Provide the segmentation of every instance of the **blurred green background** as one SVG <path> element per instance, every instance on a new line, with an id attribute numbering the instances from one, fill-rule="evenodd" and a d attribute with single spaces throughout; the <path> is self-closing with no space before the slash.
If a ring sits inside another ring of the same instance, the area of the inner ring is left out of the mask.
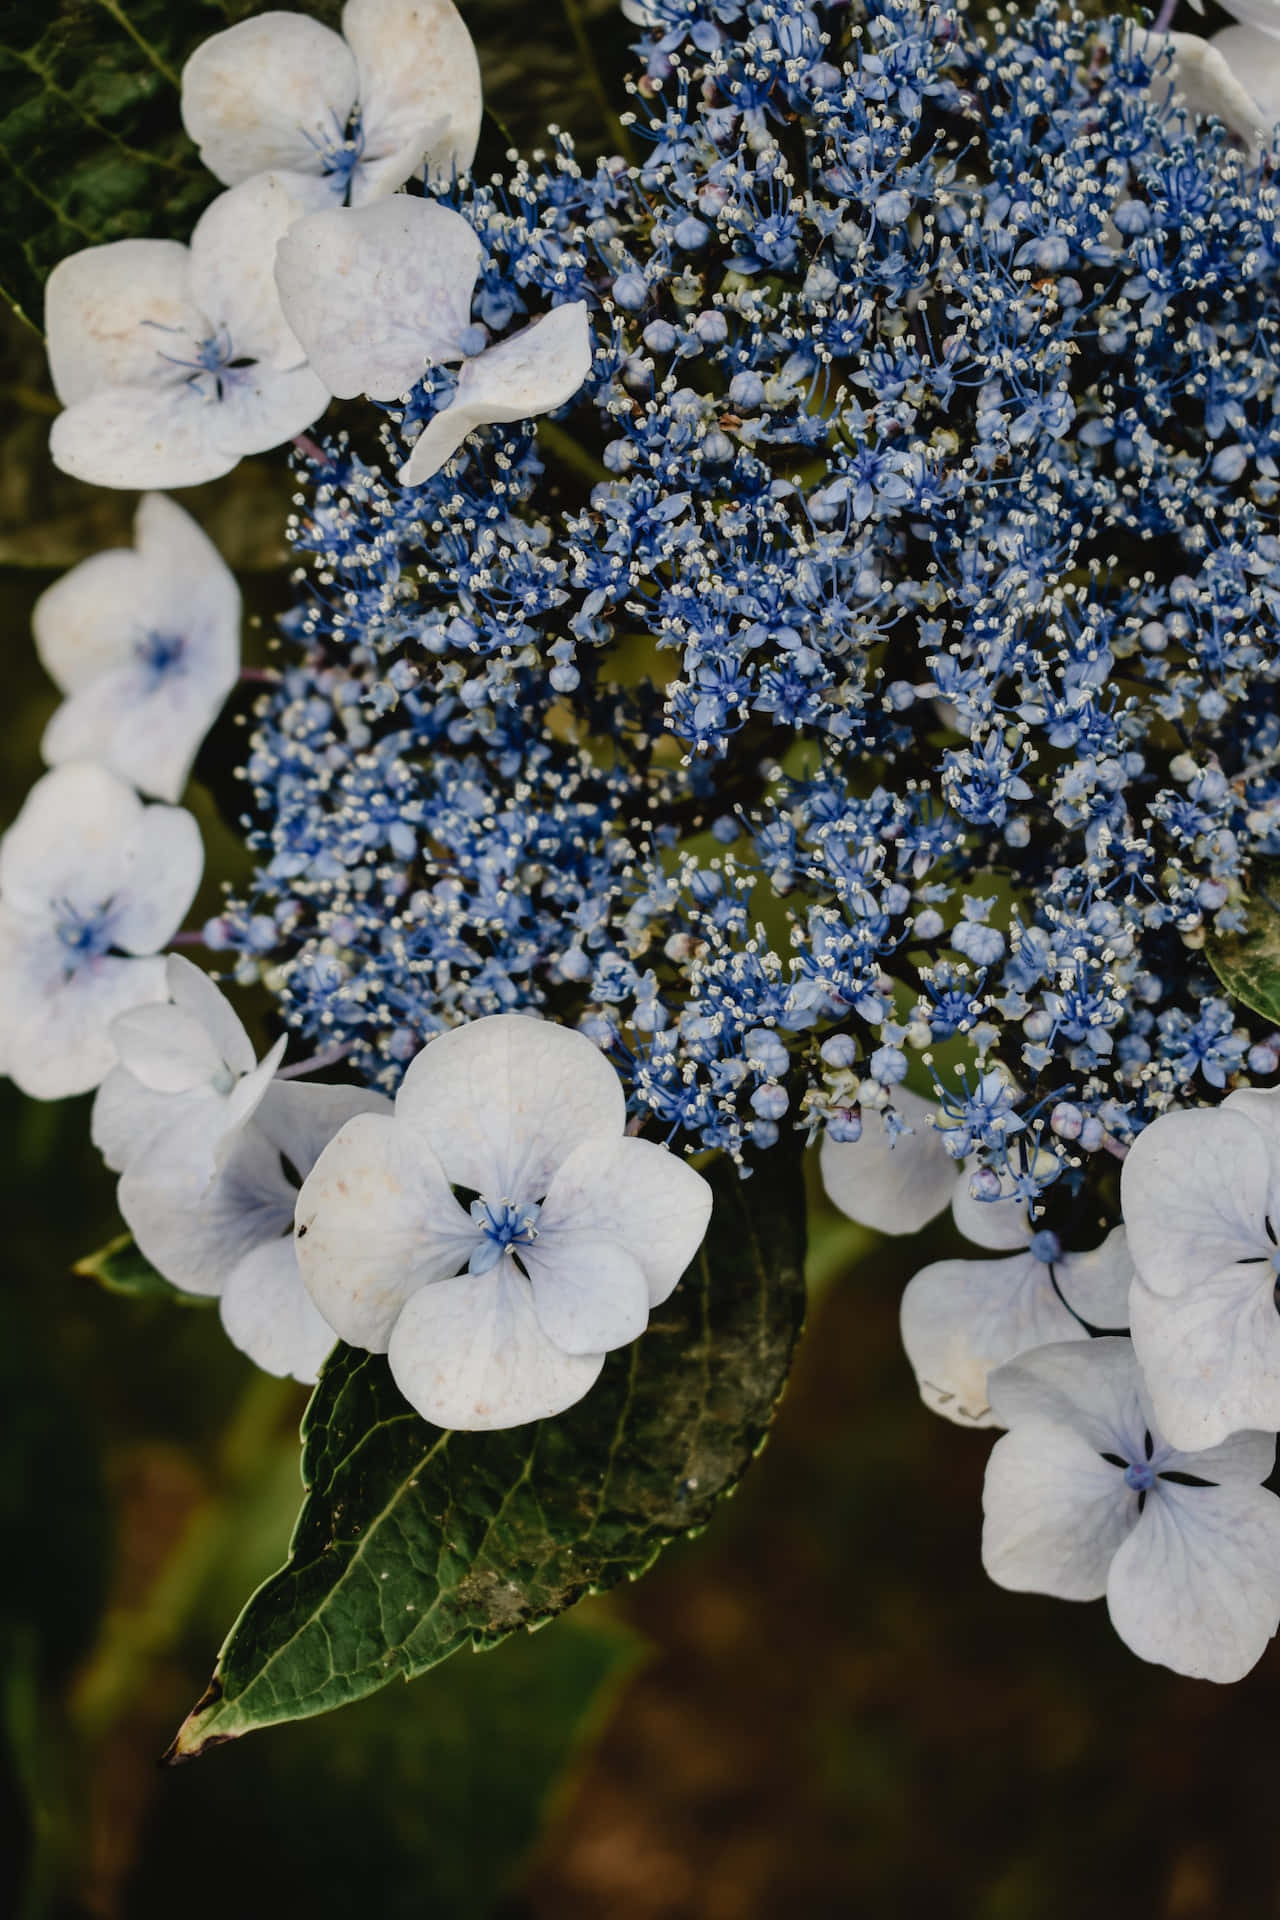
<path id="1" fill-rule="evenodd" d="M 868 1237 L 817 1211 L 811 1322 L 771 1446 L 704 1538 L 669 1553 L 644 1581 L 485 1656 L 468 1655 L 333 1717 L 258 1735 L 174 1772 L 156 1760 L 206 1681 L 220 1640 L 250 1589 L 281 1560 L 298 1499 L 296 1427 L 303 1391 L 262 1377 L 228 1346 L 213 1313 L 110 1298 L 70 1268 L 116 1230 L 111 1182 L 88 1147 L 88 1101 L 37 1106 L 0 1083 L 0 1196 L 8 1235 L 0 1289 L 0 1686 L 6 1754 L 0 1784 L 0 1914 L 34 1920 L 293 1915 L 416 1920 L 754 1920 L 758 1916 L 927 1916 L 959 1920 L 1251 1920 L 1280 1915 L 1280 1842 L 1272 1809 L 1280 1653 L 1230 1691 L 1142 1667 L 1111 1636 L 1103 1609 L 1007 1595 L 987 1586 L 977 1561 L 986 1437 L 949 1428 L 921 1408 L 896 1336 L 896 1300 L 911 1271 L 949 1246 L 945 1227 L 900 1246 Z M 10 820 L 39 769 L 38 738 L 54 702 L 28 640 L 30 604 L 61 567 L 128 534 L 133 498 L 92 493 L 52 473 L 44 447 L 52 404 L 36 338 L 13 321 L 0 338 L 0 594 L 8 647 L 0 820 Z M 519 139 L 553 117 L 600 142 L 603 108 L 580 60 L 582 29 L 612 72 L 626 34 L 610 0 L 592 0 L 581 16 L 500 0 L 470 6 L 492 101 Z M 223 546 L 260 621 L 281 604 L 290 483 L 282 462 L 262 460 L 184 498 Z M 212 873 L 232 877 L 244 855 L 196 787 Z"/>

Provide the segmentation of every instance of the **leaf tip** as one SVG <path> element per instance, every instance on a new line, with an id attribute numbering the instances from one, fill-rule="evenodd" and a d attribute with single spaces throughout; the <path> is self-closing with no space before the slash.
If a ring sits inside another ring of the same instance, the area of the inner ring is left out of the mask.
<path id="1" fill-rule="evenodd" d="M 212 1714 L 222 1697 L 222 1686 L 216 1676 L 183 1722 L 171 1744 L 160 1757 L 159 1765 L 171 1767 L 196 1759 L 214 1747 L 227 1743 L 238 1737 L 235 1733 L 210 1732 L 205 1730 Z"/>

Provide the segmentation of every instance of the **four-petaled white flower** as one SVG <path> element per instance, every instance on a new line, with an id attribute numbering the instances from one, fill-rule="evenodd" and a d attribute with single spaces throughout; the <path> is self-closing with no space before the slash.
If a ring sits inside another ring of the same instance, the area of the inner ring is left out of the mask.
<path id="1" fill-rule="evenodd" d="M 96 759 L 143 792 L 171 802 L 179 799 L 200 745 L 238 676 L 240 656 L 241 598 L 235 579 L 206 535 L 184 510 L 163 495 L 149 494 L 140 503 L 135 522 L 135 546 L 96 553 L 70 570 L 39 597 L 32 618 L 40 661 L 66 697 L 49 722 L 41 745 L 45 761 L 55 766 L 74 759 Z"/>
<path id="2" fill-rule="evenodd" d="M 820 1150 L 820 1168 L 825 1191 L 836 1207 L 857 1223 L 887 1234 L 903 1235 L 917 1232 L 946 1208 L 963 1176 L 945 1146 L 936 1104 L 901 1086 L 894 1089 L 893 1108 L 903 1127 L 893 1134 L 880 1113 L 863 1110 L 862 1133 L 857 1141 L 837 1141 L 824 1134 Z"/>
<path id="3" fill-rule="evenodd" d="M 1218 1108 L 1172 1112 L 1158 1118 L 1137 1137 L 1123 1165 L 1121 1198 L 1136 1275 L 1130 1294 L 1130 1327 L 1160 1424 L 1177 1445 L 1206 1447 L 1245 1427 L 1280 1428 L 1280 1317 L 1275 1302 L 1280 1249 L 1280 1091 L 1233 1092 Z"/>
<path id="4" fill-rule="evenodd" d="M 1129 1340 L 1112 1337 L 1050 1345 L 1028 1353 L 992 1374 L 989 1391 L 997 1419 L 1010 1430 L 994 1446 L 985 1475 L 982 1559 L 990 1578 L 1006 1588 L 1078 1600 L 1106 1597 L 1114 1629 L 1137 1655 L 1187 1675 L 1223 1682 L 1239 1679 L 1256 1664 L 1280 1621 L 1280 1501 L 1261 1485 L 1274 1465 L 1275 1439 L 1272 1433 L 1242 1432 L 1210 1451 L 1176 1452 L 1159 1429 Z"/>
<path id="5" fill-rule="evenodd" d="M 642 1334 L 651 1309 L 669 1296 L 704 1236 L 711 1209 L 711 1189 L 696 1171 L 664 1148 L 624 1135 L 625 1099 L 617 1075 L 585 1035 L 529 1016 L 496 1014 L 431 1040 L 408 1069 L 391 1118 L 363 1117 L 346 1125 L 322 1156 L 299 1195 L 296 1236 L 303 1279 L 321 1313 L 351 1345 L 387 1353 L 397 1385 L 420 1414 L 439 1425 L 482 1430 L 513 1426 L 558 1413 L 580 1399 L 595 1382 L 607 1353 Z"/>
<path id="6" fill-rule="evenodd" d="M 1025 1208 L 1010 1195 L 1006 1180 L 1004 1197 L 989 1201 L 975 1200 L 966 1181 L 956 1191 L 951 1206 L 957 1226 L 968 1239 L 1004 1256 L 996 1259 L 949 1258 L 928 1266 L 912 1277 L 902 1297 L 900 1321 L 903 1343 L 925 1405 L 957 1424 L 986 1428 L 1001 1423 L 989 1400 L 989 1373 L 1029 1348 L 1082 1335 L 1082 1321 L 1101 1328 L 1122 1328 L 1127 1322 L 1127 1297 L 1133 1267 L 1119 1227 L 1095 1251 L 1064 1254 L 1055 1233 L 1030 1227 Z"/>
<path id="7" fill-rule="evenodd" d="M 92 1140 L 109 1167 L 121 1173 L 158 1140 L 199 1110 L 218 1136 L 248 1119 L 261 1101 L 286 1049 L 283 1035 L 259 1064 L 242 1022 L 209 976 L 181 955 L 170 954 L 165 967 L 168 1001 L 148 1004 L 116 1017 L 109 1032 L 119 1061 L 98 1088 L 92 1115 Z"/>
<path id="8" fill-rule="evenodd" d="M 386 1097 L 362 1088 L 265 1078 L 261 1070 L 244 1078 L 224 1102 L 192 1102 L 181 1119 L 151 1138 L 128 1160 L 117 1191 L 120 1209 L 142 1252 L 163 1276 L 185 1291 L 217 1297 L 223 1324 L 233 1343 L 266 1371 L 312 1382 L 336 1337 L 303 1288 L 292 1236 L 297 1189 L 337 1130 L 355 1115 L 389 1114 Z"/>
<path id="9" fill-rule="evenodd" d="M 197 222 L 189 247 L 170 240 L 135 239 L 112 242 L 72 254 L 55 266 L 46 286 L 45 316 L 51 379 L 65 410 L 51 427 L 50 448 L 55 464 L 78 479 L 110 487 L 165 488 L 198 484 L 229 472 L 244 455 L 270 449 L 305 429 L 325 410 L 329 396 L 281 313 L 273 272 L 276 243 L 300 214 L 329 196 L 322 182 L 262 174 L 217 197 Z"/>
<path id="10" fill-rule="evenodd" d="M 469 168 L 475 153 L 482 117 L 481 79 L 473 41 L 452 0 L 346 0 L 340 35 L 301 12 L 267 11 L 212 36 L 197 48 L 182 71 L 182 122 L 211 172 L 228 186 L 263 172 L 288 171 L 321 178 L 335 197 L 358 205 L 393 193 L 416 173 L 446 183 Z"/>
<path id="11" fill-rule="evenodd" d="M 28 1095 L 52 1100 L 96 1088 L 116 1062 L 109 1025 L 129 1008 L 166 998 L 165 962 L 159 951 L 171 937 L 194 897 L 204 863 L 197 822 L 184 809 L 144 804 L 115 774 L 90 763 L 76 763 L 51 771 L 38 781 L 0 845 L 0 1068 Z"/>
<path id="12" fill-rule="evenodd" d="M 281 240 L 276 277 L 284 312 L 330 392 L 344 399 L 362 394 L 384 403 L 407 396 L 428 366 L 463 364 L 452 401 L 425 425 L 398 477 L 405 486 L 421 484 L 441 467 L 476 427 L 530 418 L 554 410 L 572 398 L 589 374 L 592 357 L 591 323 L 585 301 L 560 305 L 494 346 L 485 346 L 485 329 L 471 321 L 472 297 L 483 259 L 482 244 L 465 218 L 434 201 L 399 196 L 359 209 L 335 209 L 301 218 Z"/>

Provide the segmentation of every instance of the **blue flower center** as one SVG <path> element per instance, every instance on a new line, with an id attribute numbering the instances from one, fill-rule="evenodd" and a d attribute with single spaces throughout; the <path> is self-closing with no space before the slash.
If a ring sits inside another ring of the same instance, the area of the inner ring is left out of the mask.
<path id="1" fill-rule="evenodd" d="M 191 344 L 191 352 L 158 350 L 160 358 L 171 365 L 189 370 L 187 384 L 204 398 L 221 402 L 225 397 L 225 389 L 239 382 L 243 371 L 256 364 L 251 357 L 238 355 L 226 326 L 220 324 L 213 333 Z M 190 340 L 180 330 L 147 320 L 144 324 L 163 334 L 176 335 L 175 347 L 179 340 Z"/>
<path id="2" fill-rule="evenodd" d="M 1136 1493 L 1142 1494 L 1150 1491 L 1155 1484 L 1156 1476 L 1149 1462 L 1144 1461 L 1126 1466 L 1123 1476 L 1126 1486 Z"/>
<path id="3" fill-rule="evenodd" d="M 360 112 L 358 106 L 353 112 L 349 121 L 342 127 L 335 125 L 331 136 L 326 143 L 316 142 L 320 155 L 322 172 L 333 188 L 345 198 L 353 176 L 363 157 L 365 148 L 365 136 Z"/>
<path id="4" fill-rule="evenodd" d="M 1057 1235 L 1049 1229 L 1043 1229 L 1036 1232 L 1030 1240 L 1029 1249 L 1035 1259 L 1047 1265 L 1054 1263 L 1061 1257 L 1061 1245 Z"/>
<path id="5" fill-rule="evenodd" d="M 475 1275 L 490 1271 L 506 1253 L 532 1244 L 538 1235 L 537 1223 L 541 1209 L 538 1203 L 492 1202 L 479 1198 L 470 1207 L 471 1220 L 484 1236 L 469 1261 L 469 1271 Z"/>
<path id="6" fill-rule="evenodd" d="M 64 962 L 69 972 L 74 972 L 81 965 L 108 952 L 112 944 L 110 902 L 86 912 L 65 901 L 55 903 L 55 932 L 64 952 Z"/>
<path id="7" fill-rule="evenodd" d="M 134 642 L 133 652 L 135 659 L 149 673 L 158 679 L 181 665 L 185 656 L 187 642 L 185 636 L 149 630 Z"/>

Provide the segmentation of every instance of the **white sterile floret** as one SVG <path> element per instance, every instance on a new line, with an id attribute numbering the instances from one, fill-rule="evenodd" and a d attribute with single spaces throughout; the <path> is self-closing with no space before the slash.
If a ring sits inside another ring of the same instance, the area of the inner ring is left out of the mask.
<path id="1" fill-rule="evenodd" d="M 472 297 L 484 256 L 478 236 L 462 216 L 433 201 L 400 196 L 367 207 L 312 213 L 292 227 L 278 247 L 277 278 L 283 309 L 321 378 L 335 395 L 393 402 L 408 394 L 429 366 L 463 364 L 454 397 L 423 429 L 399 475 L 402 485 L 419 485 L 436 472 L 476 427 L 531 418 L 567 404 L 588 376 L 592 359 L 592 331 L 587 305 L 582 300 L 559 306 L 493 346 L 483 347 L 485 333 L 471 322 Z"/>
<path id="2" fill-rule="evenodd" d="M 618 1076 L 585 1035 L 529 1016 L 496 1014 L 432 1040 L 409 1067 L 391 1118 L 356 1118 L 330 1144 L 299 1195 L 296 1239 L 304 1282 L 324 1317 L 353 1345 L 387 1354 L 397 1385 L 420 1414 L 439 1425 L 481 1430 L 513 1426 L 558 1413 L 584 1396 L 601 1371 L 605 1354 L 642 1334 L 651 1309 L 669 1296 L 703 1238 L 711 1210 L 711 1189 L 687 1163 L 659 1146 L 624 1135 L 625 1100 Z"/>
<path id="3" fill-rule="evenodd" d="M 1130 1298 L 1130 1325 L 1160 1424 L 1178 1445 L 1206 1447 L 1245 1427 L 1280 1428 L 1280 1319 L 1275 1302 L 1280 1261 L 1280 1091 L 1240 1090 L 1216 1108 L 1177 1111 L 1157 1118 L 1135 1141 L 1123 1166 L 1121 1198 L 1136 1275 Z"/>
<path id="4" fill-rule="evenodd" d="M 40 596 L 33 611 L 33 628 L 40 661 L 65 697 L 45 730 L 41 751 L 50 766 L 81 758 L 97 760 L 145 793 L 173 802 L 180 797 L 199 747 L 238 677 L 240 658 L 241 597 L 235 579 L 208 537 L 183 509 L 163 495 L 148 494 L 137 509 L 134 547 L 106 550 L 79 563 Z"/>
<path id="5" fill-rule="evenodd" d="M 53 423 L 49 445 L 55 464 L 78 479 L 112 487 L 165 488 L 198 484 L 231 471 L 243 456 L 272 448 L 308 427 L 325 409 L 329 396 L 281 313 L 273 273 L 276 244 L 294 221 L 328 194 L 321 182 L 263 174 L 217 197 L 201 217 L 187 246 L 168 240 L 133 239 L 91 247 L 61 260 L 48 279 L 44 304 L 52 384 L 65 410 Z"/>
<path id="6" fill-rule="evenodd" d="M 1201 118 L 1217 118 L 1255 153 L 1268 141 L 1272 121 L 1226 55 L 1229 51 L 1196 35 L 1181 33 L 1148 33 L 1142 36 L 1139 49 L 1145 62 L 1158 68 L 1151 81 L 1151 95 L 1160 105 Z M 1161 60 L 1167 48 L 1172 54 L 1171 60 Z"/>
<path id="7" fill-rule="evenodd" d="M 912 1234 L 947 1208 L 962 1176 L 935 1122 L 939 1111 L 936 1104 L 901 1086 L 894 1089 L 892 1107 L 903 1128 L 892 1133 L 882 1114 L 864 1111 L 861 1135 L 857 1141 L 836 1141 L 824 1134 L 820 1149 L 820 1168 L 825 1191 L 836 1207 L 859 1224 L 887 1234 Z"/>
<path id="8" fill-rule="evenodd" d="M 221 1111 L 206 1101 L 151 1141 L 129 1161 L 118 1187 L 119 1207 L 143 1254 L 167 1280 L 188 1292 L 219 1297 L 222 1320 L 232 1342 L 266 1371 L 312 1381 L 336 1336 L 301 1286 L 292 1235 L 298 1187 L 338 1129 L 355 1115 L 389 1114 L 390 1102 L 367 1089 L 277 1079 L 245 1090 L 238 1105 L 233 1097 Z"/>
<path id="9" fill-rule="evenodd" d="M 91 763 L 73 763 L 42 776 L 0 844 L 0 1067 L 23 1091 L 37 1098 L 60 1098 L 88 1091 L 100 1083 L 116 1062 L 110 1023 L 128 1009 L 166 998 L 165 961 L 158 951 L 169 941 L 194 897 L 203 868 L 203 849 L 196 821 L 186 810 L 143 803 L 116 775 Z"/>
<path id="10" fill-rule="evenodd" d="M 393 193 L 415 174 L 446 183 L 471 167 L 482 120 L 481 75 L 472 39 L 452 0 L 349 0 L 343 11 L 341 36 L 303 13 L 269 10 L 206 39 L 187 62 L 182 74 L 182 120 L 209 170 L 229 186 L 262 172 L 286 170 L 320 178 L 335 198 L 359 205 Z"/>
<path id="11" fill-rule="evenodd" d="M 984 1489 L 983 1565 L 991 1578 L 1006 1588 L 1077 1600 L 1106 1597 L 1113 1628 L 1137 1655 L 1186 1675 L 1222 1682 L 1238 1680 L 1257 1663 L 1280 1620 L 1280 1500 L 1261 1485 L 1274 1465 L 1275 1439 L 1272 1433 L 1242 1432 L 1210 1451 L 1178 1452 L 1168 1443 L 1151 1411 L 1130 1341 L 1111 1337 L 1051 1345 L 1026 1354 L 991 1376 L 991 1399 L 999 1421 L 1010 1429 L 991 1451 Z"/>
<path id="12" fill-rule="evenodd" d="M 984 1427 L 1002 1424 L 990 1401 L 988 1378 L 991 1371 L 1029 1348 L 1082 1335 L 1082 1322 L 1105 1329 L 1125 1327 L 1132 1267 L 1122 1227 L 1114 1230 L 1097 1250 L 1064 1254 L 1055 1233 L 1032 1228 L 1025 1207 L 1010 1195 L 1006 1179 L 1004 1196 L 991 1201 L 974 1199 L 965 1181 L 951 1201 L 955 1222 L 965 1237 L 1003 1256 L 995 1259 L 949 1258 L 926 1267 L 909 1282 L 902 1299 L 900 1320 L 903 1343 L 925 1405 L 957 1424 Z"/>
<path id="13" fill-rule="evenodd" d="M 209 976 L 181 955 L 172 954 L 165 963 L 168 1001 L 139 1007 L 111 1022 L 111 1037 L 119 1062 L 98 1088 L 92 1115 L 92 1140 L 109 1167 L 119 1173 L 195 1111 L 202 1111 L 218 1132 L 243 1123 L 260 1103 L 286 1049 L 283 1035 L 259 1064 L 247 1033 L 231 1006 Z"/>

